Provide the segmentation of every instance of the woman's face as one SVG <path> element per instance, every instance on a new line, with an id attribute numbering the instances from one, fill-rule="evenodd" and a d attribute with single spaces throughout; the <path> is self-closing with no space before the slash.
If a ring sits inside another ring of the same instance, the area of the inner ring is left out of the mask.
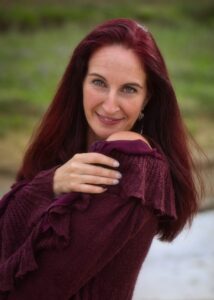
<path id="1" fill-rule="evenodd" d="M 96 139 L 105 139 L 113 133 L 125 130 L 131 130 L 146 102 L 147 89 L 146 82 L 146 75 L 142 65 L 137 57 L 132 50 L 128 49 L 120 45 L 113 45 L 100 48 L 93 54 L 89 61 L 88 70 L 83 83 L 83 100 L 84 112 L 89 126 L 88 139 L 92 142 Z"/>

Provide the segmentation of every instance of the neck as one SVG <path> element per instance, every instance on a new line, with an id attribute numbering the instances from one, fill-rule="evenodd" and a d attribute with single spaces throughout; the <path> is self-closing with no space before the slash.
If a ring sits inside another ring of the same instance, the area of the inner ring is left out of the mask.
<path id="1" fill-rule="evenodd" d="M 91 144 L 97 140 L 101 140 L 100 138 L 95 135 L 93 131 L 89 128 L 88 130 L 87 137 L 87 151 L 91 145 Z"/>

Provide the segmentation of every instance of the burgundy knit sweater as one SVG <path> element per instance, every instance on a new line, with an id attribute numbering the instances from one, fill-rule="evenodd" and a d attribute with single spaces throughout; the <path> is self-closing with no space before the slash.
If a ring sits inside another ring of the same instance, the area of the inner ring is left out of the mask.
<path id="1" fill-rule="evenodd" d="M 40 172 L 32 181 L 25 180 L 13 185 L 11 191 L 4 196 L 0 202 L 0 299 L 17 300 L 131 300 L 138 274 L 153 239 L 157 232 L 160 218 L 175 219 L 176 215 L 174 195 L 168 164 L 164 156 L 157 148 L 150 149 L 147 144 L 140 140 L 132 141 L 97 141 L 91 145 L 89 152 L 99 152 L 116 159 L 120 162 L 119 170 L 123 176 L 118 185 L 108 187 L 107 191 L 101 194 L 69 193 L 54 199 L 52 183 L 54 173 L 56 168 Z"/>

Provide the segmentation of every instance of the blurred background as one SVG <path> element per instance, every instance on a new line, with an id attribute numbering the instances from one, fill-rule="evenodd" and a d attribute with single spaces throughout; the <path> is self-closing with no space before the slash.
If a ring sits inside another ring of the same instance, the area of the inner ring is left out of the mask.
<path id="1" fill-rule="evenodd" d="M 2 0 L 0 6 L 0 195 L 4 194 L 13 182 L 16 173 L 29 140 L 44 112 L 53 97 L 60 79 L 63 73 L 74 48 L 84 35 L 97 24 L 107 19 L 119 17 L 130 17 L 145 25 L 153 34 L 159 46 L 167 64 L 171 79 L 174 85 L 186 126 L 206 155 L 201 157 L 196 152 L 195 157 L 198 166 L 201 170 L 206 184 L 206 195 L 201 210 L 201 214 L 195 224 L 202 224 L 194 227 L 196 240 L 201 235 L 204 239 L 204 231 L 199 232 L 195 228 L 200 228 L 204 226 L 213 239 L 214 225 L 213 221 L 214 195 L 213 189 L 214 149 L 214 35 L 214 1 L 210 0 L 197 1 L 191 0 L 151 0 L 147 1 L 139 0 L 78 0 L 45 1 L 39 0 L 18 1 Z M 173 288 L 174 292 L 167 298 L 166 293 L 158 296 L 148 292 L 144 296 L 140 289 L 135 296 L 135 300 L 158 299 L 181 300 L 214 299 L 214 286 L 206 280 L 196 279 L 193 283 L 192 292 L 183 298 L 178 296 L 182 289 Z M 210 294 L 199 298 L 199 292 L 194 292 L 194 286 L 200 285 L 207 288 L 209 283 L 211 287 Z M 203 265 L 209 265 L 214 269 L 214 255 L 212 249 L 209 260 L 198 265 L 198 270 L 203 271 Z M 159 247 L 155 244 L 153 253 L 162 253 Z M 175 253 L 175 264 L 178 258 Z M 174 245 L 177 250 L 180 246 Z M 158 274 L 158 266 L 152 266 L 157 269 Z M 184 270 L 190 266 L 184 266 Z M 204 272 L 208 272 L 205 267 Z M 209 245 L 213 244 L 210 240 Z"/>

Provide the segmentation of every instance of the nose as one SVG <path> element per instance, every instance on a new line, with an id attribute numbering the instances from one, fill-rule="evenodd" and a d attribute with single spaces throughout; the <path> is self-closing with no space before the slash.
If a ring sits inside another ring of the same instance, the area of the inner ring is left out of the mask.
<path id="1" fill-rule="evenodd" d="M 105 100 L 103 101 L 103 105 L 102 105 L 104 112 L 110 115 L 112 115 L 120 110 L 119 105 L 117 100 L 117 96 L 115 91 L 109 91 L 109 92 L 106 96 Z"/>

